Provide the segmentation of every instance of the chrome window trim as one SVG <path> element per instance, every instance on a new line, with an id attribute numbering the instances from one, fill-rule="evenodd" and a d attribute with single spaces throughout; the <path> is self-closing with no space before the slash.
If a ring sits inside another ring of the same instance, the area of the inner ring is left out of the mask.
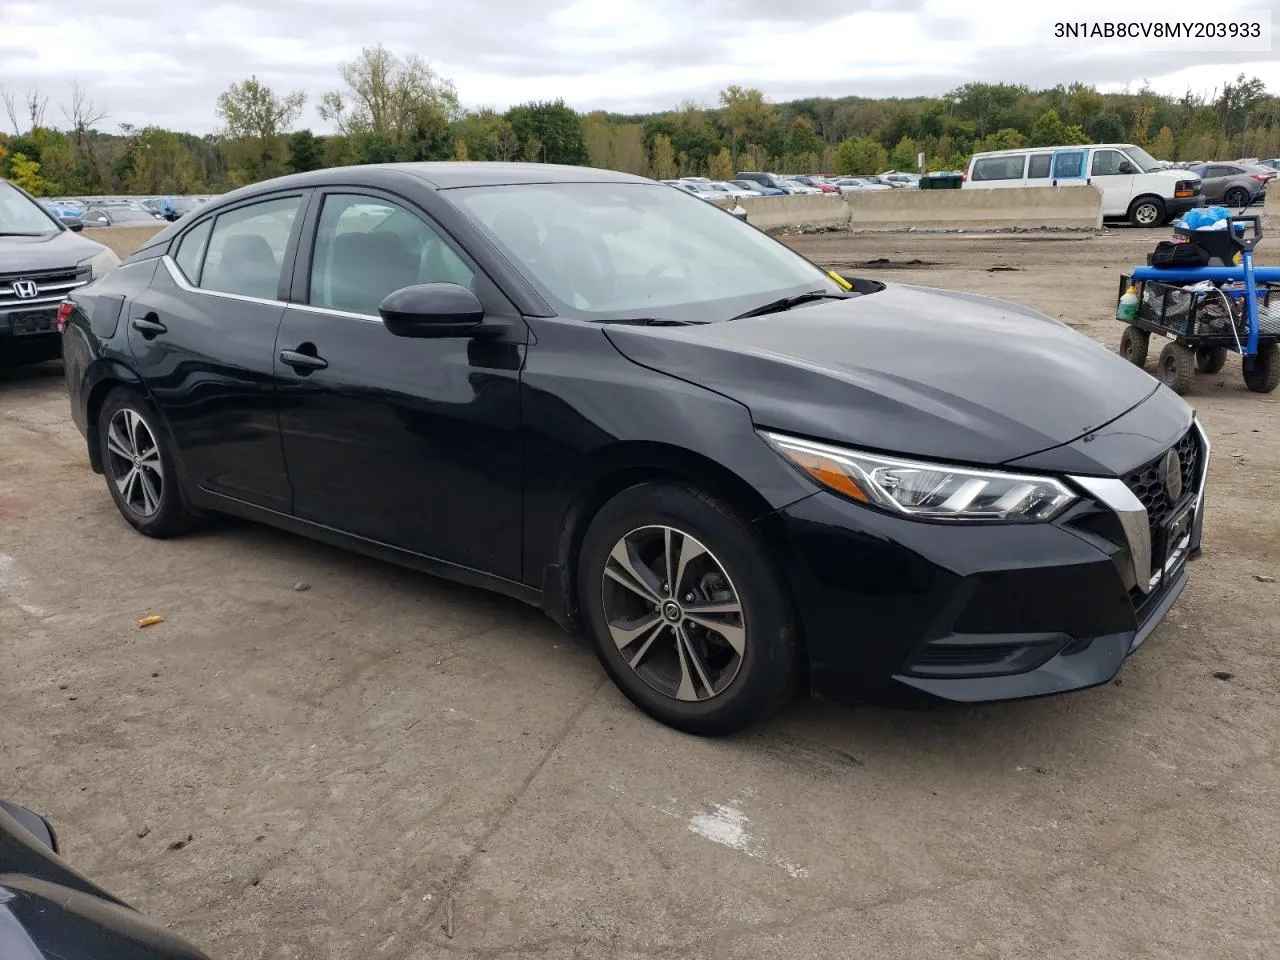
<path id="1" fill-rule="evenodd" d="M 1127 541 L 1131 563 L 1132 583 L 1127 585 L 1141 587 L 1144 593 L 1148 592 L 1151 575 L 1151 541 L 1148 512 L 1141 502 L 1122 479 L 1070 475 L 1069 479 L 1115 513 L 1121 524 Z"/>
<path id="2" fill-rule="evenodd" d="M 320 314 L 364 321 L 370 323 L 383 324 L 381 317 L 331 308 L 293 302 L 289 302 L 286 307 L 291 310 L 312 312 Z"/>
<path id="3" fill-rule="evenodd" d="M 163 254 L 161 260 L 174 283 L 182 290 L 187 293 L 199 294 L 212 297 L 270 306 L 286 306 L 288 302 L 278 299 L 260 298 L 228 292 L 210 290 L 192 285 L 185 277 L 172 259 L 169 254 Z"/>

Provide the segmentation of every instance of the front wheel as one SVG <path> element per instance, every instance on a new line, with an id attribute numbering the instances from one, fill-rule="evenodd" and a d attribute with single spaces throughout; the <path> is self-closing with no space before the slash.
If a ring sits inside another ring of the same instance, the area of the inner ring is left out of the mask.
<path id="1" fill-rule="evenodd" d="M 1253 392 L 1270 393 L 1280 386 L 1280 349 L 1277 348 L 1277 344 L 1273 342 L 1259 346 L 1257 355 L 1253 358 L 1252 370 L 1248 368 L 1247 363 L 1243 373 L 1247 388 Z"/>
<path id="2" fill-rule="evenodd" d="M 99 414 L 98 433 L 103 470 L 111 497 L 125 520 L 137 530 L 151 537 L 164 538 L 184 533 L 194 525 L 196 518 L 183 501 L 178 483 L 174 458 L 168 447 L 156 413 L 141 396 L 125 388 L 117 388 L 107 398 Z"/>
<path id="3" fill-rule="evenodd" d="M 1165 222 L 1166 216 L 1165 206 L 1162 200 L 1156 197 L 1141 197 L 1134 201 L 1129 210 L 1128 217 L 1132 225 L 1136 227 L 1156 227 Z"/>
<path id="4" fill-rule="evenodd" d="M 760 534 L 724 503 L 692 487 L 674 483 L 645 483 L 620 492 L 599 511 L 586 532 L 578 559 L 578 597 L 587 631 L 606 672 L 632 702 L 656 719 L 674 728 L 700 735 L 721 735 L 737 731 L 771 716 L 790 696 L 797 671 L 798 631 L 782 579 Z"/>

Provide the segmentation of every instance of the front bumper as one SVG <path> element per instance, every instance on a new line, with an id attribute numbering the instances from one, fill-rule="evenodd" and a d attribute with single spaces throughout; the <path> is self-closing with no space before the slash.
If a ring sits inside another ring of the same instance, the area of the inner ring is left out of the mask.
<path id="1" fill-rule="evenodd" d="M 823 491 L 774 514 L 775 533 L 786 545 L 791 583 L 803 623 L 810 659 L 810 683 L 816 693 L 838 699 L 879 699 L 893 689 L 951 701 L 985 701 L 1039 696 L 1105 684 L 1156 628 L 1187 584 L 1186 563 L 1198 553 L 1208 444 L 1198 426 L 1193 426 L 1194 442 L 1204 449 L 1189 469 L 1196 479 L 1176 505 L 1152 505 L 1153 534 L 1143 502 L 1118 479 L 1111 481 L 1131 495 L 1127 499 L 1103 485 L 1103 495 L 1087 493 L 1062 516 L 1050 524 L 967 525 L 913 521 L 873 511 Z M 1166 545 L 1161 539 L 1162 524 L 1190 509 L 1195 520 Z"/>
<path id="2" fill-rule="evenodd" d="M 1166 211 L 1170 220 L 1179 218 L 1189 210 L 1206 206 L 1206 201 L 1202 193 L 1188 198 L 1173 198 L 1165 201 Z"/>

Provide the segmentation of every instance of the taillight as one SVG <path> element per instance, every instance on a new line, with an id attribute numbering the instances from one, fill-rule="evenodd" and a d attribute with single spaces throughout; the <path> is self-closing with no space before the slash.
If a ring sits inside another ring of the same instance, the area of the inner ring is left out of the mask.
<path id="1" fill-rule="evenodd" d="M 74 308 L 73 302 L 64 300 L 59 305 L 56 316 L 56 325 L 59 333 L 64 332 L 67 323 Z"/>
<path id="2" fill-rule="evenodd" d="M 1274 175 L 1270 175 L 1257 173 L 1251 175 L 1252 178 L 1260 182 L 1264 183 L 1270 180 Z"/>

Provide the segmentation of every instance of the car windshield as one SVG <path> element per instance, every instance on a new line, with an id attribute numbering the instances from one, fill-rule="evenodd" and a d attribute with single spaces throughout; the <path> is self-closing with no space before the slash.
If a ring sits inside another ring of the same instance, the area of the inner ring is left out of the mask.
<path id="1" fill-rule="evenodd" d="M 9 183 L 0 180 L 0 236 L 39 236 L 59 232 L 60 226 L 50 213 Z"/>
<path id="2" fill-rule="evenodd" d="M 1125 146 L 1124 150 L 1133 161 L 1138 164 L 1142 172 L 1153 172 L 1163 169 L 1160 163 L 1144 150 L 1136 145 Z"/>
<path id="3" fill-rule="evenodd" d="M 607 182 L 539 184 L 468 188 L 451 191 L 453 197 L 524 273 L 559 313 L 599 321 L 644 317 L 692 322 L 723 320 L 781 297 L 816 291 L 828 296 L 845 292 L 821 269 L 763 233 L 701 200 L 649 183 Z"/>

